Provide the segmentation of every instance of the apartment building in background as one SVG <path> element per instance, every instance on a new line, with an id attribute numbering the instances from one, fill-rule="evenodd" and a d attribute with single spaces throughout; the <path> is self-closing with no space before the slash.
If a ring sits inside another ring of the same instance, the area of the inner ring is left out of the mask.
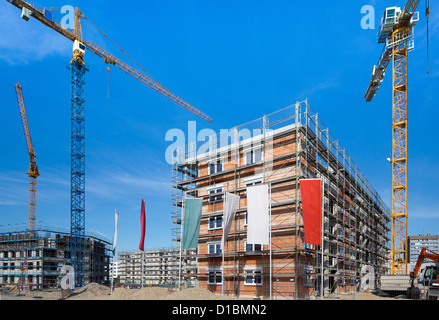
<path id="1" fill-rule="evenodd" d="M 419 255 L 422 248 L 426 248 L 435 252 L 439 253 L 439 235 L 432 235 L 429 234 L 425 235 L 410 236 L 408 237 L 409 255 L 409 264 L 416 264 Z"/>
<path id="2" fill-rule="evenodd" d="M 63 275 L 61 267 L 71 265 L 70 240 L 70 230 L 56 227 L 44 226 L 41 222 L 31 233 L 25 225 L 12 225 L 0 228 L 0 285 L 19 285 L 23 290 L 38 289 L 52 289 L 60 287 L 60 280 Z M 85 235 L 85 263 L 84 268 L 85 284 L 92 282 L 103 284 L 109 284 L 109 270 L 112 240 L 95 231 L 88 231 Z"/>
<path id="3" fill-rule="evenodd" d="M 189 250 L 185 256 L 180 257 L 180 250 L 175 248 L 169 249 L 152 249 L 143 251 L 129 252 L 123 252 L 119 253 L 119 257 L 120 283 L 125 284 L 129 284 L 150 286 L 181 287 L 188 288 L 197 286 L 197 257 L 190 254 L 194 252 Z"/>

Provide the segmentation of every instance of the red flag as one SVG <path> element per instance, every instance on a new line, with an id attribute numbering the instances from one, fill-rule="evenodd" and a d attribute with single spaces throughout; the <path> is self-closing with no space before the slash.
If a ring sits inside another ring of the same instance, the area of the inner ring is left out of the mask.
<path id="1" fill-rule="evenodd" d="M 303 219 L 304 225 L 305 239 L 305 243 L 316 245 L 321 245 L 321 236 L 322 205 L 321 180 L 300 180 L 300 186 L 302 206 Z"/>
<path id="2" fill-rule="evenodd" d="M 141 237 L 140 241 L 139 248 L 141 251 L 144 251 L 144 243 L 146 227 L 145 207 L 145 203 L 143 199 L 142 198 L 141 207 L 141 214 L 140 218 L 141 228 Z"/>

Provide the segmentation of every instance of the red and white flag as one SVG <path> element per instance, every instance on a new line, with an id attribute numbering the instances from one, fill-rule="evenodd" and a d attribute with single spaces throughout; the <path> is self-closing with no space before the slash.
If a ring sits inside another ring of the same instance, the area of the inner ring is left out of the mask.
<path id="1" fill-rule="evenodd" d="M 300 180 L 300 187 L 302 206 L 303 221 L 304 225 L 305 239 L 305 243 L 316 245 L 321 245 L 322 217 L 322 189 L 321 185 L 322 183 L 320 179 L 310 179 L 308 180 Z"/>

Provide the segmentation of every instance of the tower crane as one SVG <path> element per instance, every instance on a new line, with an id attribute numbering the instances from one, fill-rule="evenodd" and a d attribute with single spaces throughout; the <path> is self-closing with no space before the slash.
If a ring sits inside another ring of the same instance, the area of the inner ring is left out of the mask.
<path id="1" fill-rule="evenodd" d="M 75 271 L 75 284 L 78 288 L 84 285 L 85 277 L 84 269 L 85 255 L 85 140 L 85 101 L 84 96 L 85 74 L 88 70 L 84 61 L 85 50 L 87 50 L 102 58 L 108 66 L 112 65 L 133 77 L 152 89 L 201 118 L 209 122 L 214 121 L 210 117 L 171 92 L 158 82 L 145 70 L 139 71 L 98 46 L 92 42 L 84 40 L 82 32 L 81 19 L 86 19 L 96 27 L 79 9 L 75 8 L 73 32 L 54 21 L 50 8 L 37 9 L 34 5 L 22 0 L 5 0 L 21 10 L 21 17 L 27 21 L 32 17 L 73 42 L 73 56 L 70 64 L 71 78 L 71 202 L 71 231 L 70 240 L 71 262 Z"/>
<path id="2" fill-rule="evenodd" d="M 36 190 L 37 178 L 40 174 L 37 165 L 36 160 L 36 156 L 33 144 L 31 138 L 28 124 L 23 95 L 21 84 L 15 84 L 15 88 L 21 119 L 26 141 L 30 163 L 30 168 L 27 173 L 29 178 L 29 206 L 28 231 L 34 231 L 36 227 Z"/>
<path id="3" fill-rule="evenodd" d="M 407 274 L 408 255 L 407 238 L 407 135 L 408 127 L 407 123 L 408 89 L 408 55 L 414 48 L 414 29 L 419 19 L 419 14 L 416 10 L 421 0 L 408 0 L 403 10 L 398 7 L 390 7 L 385 10 L 378 36 L 378 43 L 386 43 L 377 65 L 374 66 L 370 83 L 365 96 L 366 103 L 372 101 L 382 82 L 389 64 L 393 59 L 393 108 L 392 141 L 392 157 L 390 161 L 392 165 L 392 252 L 391 256 L 392 266 L 392 274 Z"/>

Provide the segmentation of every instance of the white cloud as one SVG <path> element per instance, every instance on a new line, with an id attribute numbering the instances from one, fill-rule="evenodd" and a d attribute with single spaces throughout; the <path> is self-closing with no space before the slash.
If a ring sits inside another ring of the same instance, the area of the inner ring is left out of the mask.
<path id="1" fill-rule="evenodd" d="M 325 82 L 321 82 L 314 85 L 306 89 L 301 93 L 300 97 L 307 98 L 311 97 L 313 94 L 319 91 L 335 87 L 339 86 L 340 84 L 336 82 L 332 81 L 327 81 Z"/>
<path id="2" fill-rule="evenodd" d="M 3 60 L 12 65 L 21 64 L 27 64 L 34 61 L 40 61 L 49 56 L 60 55 L 68 57 L 71 56 L 71 45 L 69 40 L 32 18 L 27 22 L 21 19 L 19 10 L 13 6 L 3 1 L 0 5 L 0 60 Z"/>
<path id="3" fill-rule="evenodd" d="M 108 176 L 107 172 L 94 172 L 93 175 L 88 177 L 86 181 L 86 192 L 91 193 L 99 197 L 107 199 L 124 199 L 126 196 L 138 193 L 142 194 L 142 193 L 146 192 L 158 194 L 167 194 L 171 192 L 171 185 L 170 181 L 164 180 L 162 176 L 155 179 L 152 177 L 146 177 L 147 174 L 140 174 L 133 172 L 129 172 L 122 170 L 111 170 L 112 174 Z"/>
<path id="4" fill-rule="evenodd" d="M 24 172 L 11 172 L 0 174 L 0 206 L 18 206 L 27 203 L 28 199 L 28 178 L 26 177 Z"/>

